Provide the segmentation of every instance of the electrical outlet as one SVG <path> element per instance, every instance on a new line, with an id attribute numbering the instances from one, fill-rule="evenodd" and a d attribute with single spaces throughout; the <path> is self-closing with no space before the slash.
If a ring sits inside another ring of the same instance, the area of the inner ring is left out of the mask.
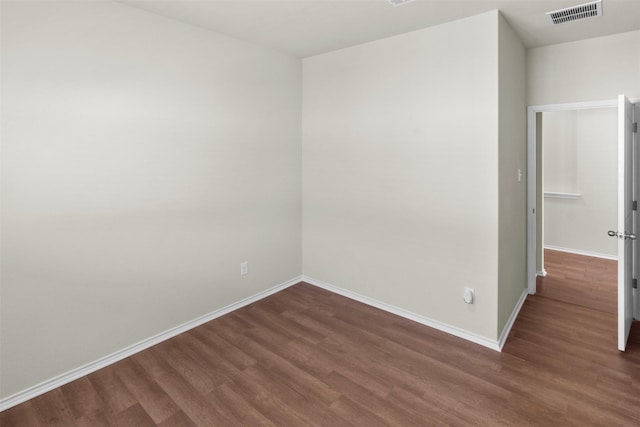
<path id="1" fill-rule="evenodd" d="M 247 261 L 240 263 L 240 274 L 243 276 L 248 274 L 248 263 Z"/>
<path id="2" fill-rule="evenodd" d="M 463 296 L 464 298 L 464 302 L 467 304 L 472 304 L 474 303 L 475 295 L 474 289 L 472 288 L 465 287 Z"/>

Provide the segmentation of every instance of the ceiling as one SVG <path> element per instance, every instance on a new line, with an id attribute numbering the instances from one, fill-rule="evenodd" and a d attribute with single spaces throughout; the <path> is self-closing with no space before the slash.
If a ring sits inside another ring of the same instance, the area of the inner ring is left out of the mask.
<path id="1" fill-rule="evenodd" d="M 640 29 L 640 0 L 603 0 L 603 16 L 553 26 L 545 12 L 584 3 L 590 0 L 416 0 L 397 7 L 392 6 L 387 0 L 116 0 L 123 3 L 164 16 L 288 53 L 298 57 L 306 57 L 451 21 L 497 9 L 501 11 L 511 25 L 521 37 L 527 48 L 578 40 Z"/>

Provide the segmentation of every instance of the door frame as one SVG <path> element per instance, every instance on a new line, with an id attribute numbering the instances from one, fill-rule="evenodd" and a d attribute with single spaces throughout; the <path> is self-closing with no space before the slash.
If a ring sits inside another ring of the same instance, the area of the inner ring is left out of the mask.
<path id="1" fill-rule="evenodd" d="M 602 108 L 618 108 L 618 97 L 608 100 L 554 104 L 536 105 L 528 106 L 527 111 L 527 244 L 527 287 L 528 293 L 532 295 L 536 293 L 536 279 L 538 272 L 536 266 L 536 244 L 537 240 L 536 213 L 537 181 L 537 166 L 538 160 L 536 154 L 536 143 L 537 113 L 560 111 L 593 109 Z M 640 102 L 640 99 L 629 99 L 634 104 Z M 543 257 L 543 267 L 544 265 L 544 255 Z"/>

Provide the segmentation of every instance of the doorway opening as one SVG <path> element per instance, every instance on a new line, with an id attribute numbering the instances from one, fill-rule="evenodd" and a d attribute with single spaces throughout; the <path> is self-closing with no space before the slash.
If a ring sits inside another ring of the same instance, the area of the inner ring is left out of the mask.
<path id="1" fill-rule="evenodd" d="M 638 216 L 632 200 L 638 200 L 639 175 L 632 176 L 637 167 L 640 150 L 633 148 L 632 140 L 637 139 L 637 132 L 633 134 L 633 124 L 640 116 L 640 109 L 637 99 L 634 105 L 622 94 L 617 100 L 535 106 L 528 108 L 527 237 L 527 286 L 530 294 L 537 293 L 539 284 L 541 293 L 548 297 L 555 279 L 565 279 L 565 288 L 554 296 L 564 301 L 610 312 L 615 308 L 618 319 L 618 349 L 624 350 L 634 314 L 633 305 L 638 305 L 638 292 L 632 289 L 636 274 Z M 562 141 L 544 151 L 543 135 L 554 128 Z M 609 116 L 609 123 L 594 126 L 594 118 Z M 556 275 L 544 277 L 548 266 L 553 266 Z M 592 173 L 585 171 L 584 167 L 592 168 Z M 600 178 L 607 182 L 593 182 Z M 595 299 L 589 302 L 589 293 Z M 616 281 L 615 286 L 611 286 L 612 279 Z"/>
<path id="2" fill-rule="evenodd" d="M 536 250 L 537 294 L 547 297 L 613 314 L 617 313 L 617 241 L 608 236 L 607 232 L 617 221 L 617 145 L 617 108 L 608 107 L 577 110 L 543 111 L 537 114 L 536 119 L 540 131 L 537 135 L 536 145 L 538 157 L 537 216 L 537 246 Z"/>

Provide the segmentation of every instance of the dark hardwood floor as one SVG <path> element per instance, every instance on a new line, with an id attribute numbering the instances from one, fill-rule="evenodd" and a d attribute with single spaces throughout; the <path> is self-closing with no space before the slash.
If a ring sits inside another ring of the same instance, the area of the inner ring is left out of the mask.
<path id="1" fill-rule="evenodd" d="M 613 314 L 617 314 L 617 261 L 545 249 L 544 254 L 544 261 L 547 277 L 537 277 L 537 295 L 562 301 Z"/>
<path id="2" fill-rule="evenodd" d="M 293 426 L 316 425 L 331 426 L 514 425 L 567 425 L 640 426 L 640 327 L 633 328 L 628 351 L 622 354 L 616 350 L 615 315 L 543 296 L 528 296 L 502 354 L 306 284 L 302 283 L 183 334 L 0 414 L 1 426 L 153 426 L 247 426 L 260 425 Z"/>

